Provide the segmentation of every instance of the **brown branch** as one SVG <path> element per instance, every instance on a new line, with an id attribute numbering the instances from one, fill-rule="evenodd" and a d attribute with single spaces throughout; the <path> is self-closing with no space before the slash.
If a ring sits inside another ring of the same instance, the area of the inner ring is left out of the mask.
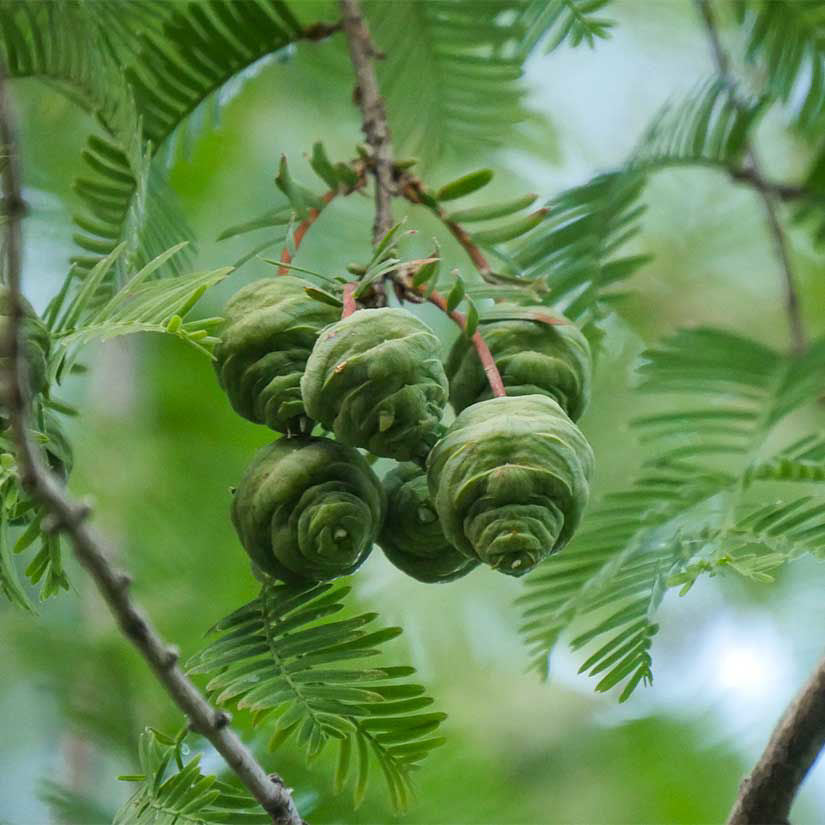
<path id="1" fill-rule="evenodd" d="M 770 189 L 762 173 L 761 167 L 752 145 L 746 141 L 746 155 L 749 161 L 750 173 L 746 178 L 739 178 L 751 182 L 762 201 L 777 260 L 782 274 L 785 312 L 788 319 L 793 350 L 797 353 L 804 352 L 807 346 L 796 283 L 784 233 L 780 223 L 775 199 L 777 194 Z M 724 78 L 729 77 L 729 62 L 720 41 L 715 23 L 710 0 L 696 0 L 696 4 L 702 18 L 718 74 Z"/>
<path id="2" fill-rule="evenodd" d="M 45 510 L 53 528 L 66 534 L 81 565 L 88 571 L 123 633 L 139 651 L 175 703 L 188 717 L 192 728 L 208 739 L 247 788 L 278 825 L 301 825 L 302 821 L 289 791 L 277 775 L 268 776 L 228 724 L 229 717 L 208 703 L 178 665 L 178 652 L 161 638 L 129 594 L 129 577 L 112 566 L 109 560 L 111 553 L 104 539 L 88 522 L 89 509 L 69 496 L 62 484 L 46 466 L 32 440 L 27 426 L 29 402 L 25 391 L 27 367 L 21 342 L 22 199 L 16 142 L 5 89 L 5 75 L 0 69 L 0 144 L 5 149 L 2 185 L 5 211 L 5 272 L 9 301 L 7 330 L 1 345 L 8 364 L 3 380 L 3 405 L 9 417 L 11 432 L 15 443 L 21 484 Z"/>
<path id="3" fill-rule="evenodd" d="M 825 658 L 819 664 L 807 683 L 788 708 L 777 725 L 761 757 L 751 773 L 741 784 L 739 794 L 728 820 L 728 825 L 786 825 L 794 799 L 802 782 L 825 745 Z"/>
<path id="4" fill-rule="evenodd" d="M 790 201 L 804 199 L 825 200 L 825 196 L 814 192 L 802 186 L 792 184 L 788 184 L 767 180 L 760 176 L 750 165 L 744 168 L 731 168 L 727 170 L 730 177 L 735 181 L 744 183 L 758 189 L 766 191 L 771 195 L 782 201 Z"/>
<path id="5" fill-rule="evenodd" d="M 373 229 L 373 243 L 377 244 L 393 225 L 392 198 L 394 192 L 392 148 L 384 101 L 380 93 L 373 60 L 381 55 L 373 44 L 367 24 L 361 11 L 359 0 L 340 0 L 343 28 L 347 38 L 351 59 L 357 79 L 356 98 L 362 114 L 362 127 L 366 140 L 372 151 L 372 170 L 376 180 L 375 195 L 375 217 Z"/>
<path id="6" fill-rule="evenodd" d="M 300 34 L 300 38 L 305 40 L 318 42 L 325 39 L 338 32 L 342 31 L 343 27 L 342 21 L 338 21 L 334 23 L 328 23 L 320 21 L 305 27 Z"/>
<path id="7" fill-rule="evenodd" d="M 770 191 L 757 183 L 756 189 L 761 198 L 772 238 L 775 254 L 781 267 L 785 309 L 788 320 L 793 350 L 799 355 L 807 349 L 806 337 L 802 320 L 800 302 L 785 235 L 781 226 L 774 197 Z M 757 159 L 753 149 L 749 149 L 749 155 L 751 166 L 760 178 Z"/>
<path id="8" fill-rule="evenodd" d="M 293 235 L 293 244 L 294 248 L 291 252 L 289 247 L 285 246 L 281 254 L 280 259 L 280 264 L 290 264 L 298 250 L 305 235 L 320 215 L 323 208 L 331 202 L 338 195 L 338 190 L 330 190 L 323 195 L 321 199 L 323 205 L 319 208 L 312 208 L 308 210 L 307 216 L 297 228 Z M 285 266 L 281 266 L 277 271 L 277 275 L 285 275 L 289 273 L 289 268 Z"/>
<path id="9" fill-rule="evenodd" d="M 479 248 L 471 239 L 465 230 L 458 224 L 451 220 L 447 219 L 442 210 L 438 209 L 437 214 L 447 228 L 465 250 L 482 278 L 486 280 L 493 274 L 492 268 Z"/>
<path id="10" fill-rule="evenodd" d="M 475 331 L 471 339 L 478 355 L 494 397 L 506 397 L 506 390 L 494 358 L 488 346 L 479 331 Z M 429 294 L 424 296 L 429 301 L 438 307 L 454 321 L 462 330 L 466 329 L 467 322 L 464 314 L 456 310 L 449 310 L 446 298 L 433 289 Z"/>

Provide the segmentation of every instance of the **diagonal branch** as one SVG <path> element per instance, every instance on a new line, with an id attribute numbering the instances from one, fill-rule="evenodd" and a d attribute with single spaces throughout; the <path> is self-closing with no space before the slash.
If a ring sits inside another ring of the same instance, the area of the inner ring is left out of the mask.
<path id="1" fill-rule="evenodd" d="M 790 260 L 786 239 L 779 220 L 777 204 L 777 196 L 781 199 L 782 193 L 777 191 L 766 182 L 753 146 L 748 142 L 746 146 L 746 156 L 750 167 L 744 173 L 734 177 L 752 184 L 763 204 L 777 259 L 781 269 L 784 295 L 784 303 L 790 329 L 793 350 L 798 354 L 804 352 L 807 346 L 796 283 Z M 729 76 L 729 62 L 720 41 L 713 16 L 710 0 L 696 0 L 696 4 L 704 25 L 718 74 L 724 78 Z"/>
<path id="2" fill-rule="evenodd" d="M 81 565 L 88 571 L 123 633 L 140 652 L 177 706 L 188 716 L 192 728 L 209 740 L 246 787 L 278 825 L 301 825 L 302 821 L 289 791 L 277 775 L 268 775 L 231 728 L 227 715 L 211 706 L 179 667 L 177 650 L 163 640 L 129 594 L 129 577 L 115 569 L 110 562 L 111 551 L 103 537 L 88 523 L 88 508 L 68 495 L 61 483 L 45 465 L 31 438 L 27 426 L 29 403 L 25 390 L 27 366 L 20 340 L 22 313 L 20 285 L 22 264 L 22 228 L 23 207 L 16 139 L 6 97 L 5 75 L 0 68 L 0 144 L 4 160 L 2 180 L 3 206 L 5 221 L 5 275 L 9 296 L 8 325 L 0 345 L 9 365 L 2 377 L 3 401 L 16 447 L 21 484 L 46 511 L 53 529 L 66 533 Z"/>
<path id="3" fill-rule="evenodd" d="M 384 101 L 381 95 L 373 62 L 380 54 L 372 42 L 367 24 L 361 11 L 359 0 L 340 0 L 343 28 L 348 41 L 351 59 L 357 79 L 356 98 L 362 114 L 364 136 L 373 153 L 373 172 L 376 180 L 375 199 L 376 210 L 373 231 L 373 240 L 376 245 L 393 226 L 392 199 L 394 191 L 392 147 Z"/>
<path id="4" fill-rule="evenodd" d="M 825 658 L 819 664 L 807 683 L 788 708 L 776 727 L 764 752 L 751 773 L 741 784 L 739 794 L 728 820 L 728 825 L 763 825 L 767 823 L 787 825 L 790 810 L 799 787 L 825 745 Z"/>

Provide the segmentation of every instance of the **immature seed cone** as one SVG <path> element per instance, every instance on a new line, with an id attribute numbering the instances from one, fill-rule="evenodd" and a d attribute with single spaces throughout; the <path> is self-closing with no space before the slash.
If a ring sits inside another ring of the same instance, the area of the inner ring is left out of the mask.
<path id="1" fill-rule="evenodd" d="M 425 472 L 415 463 L 402 463 L 386 475 L 383 482 L 387 497 L 387 515 L 378 542 L 388 559 L 398 568 L 412 577 L 423 582 L 446 582 L 459 578 L 478 566 L 477 560 L 470 559 L 450 545 L 445 537 L 430 497 Z"/>
<path id="2" fill-rule="evenodd" d="M 538 321 L 515 319 L 482 324 L 481 334 L 493 354 L 508 395 L 516 396 L 542 394 L 554 399 L 574 421 L 580 417 L 589 402 L 591 382 L 592 364 L 590 348 L 587 340 L 573 322 L 553 325 Z M 474 403 L 492 397 L 487 379 L 472 343 L 464 336 L 460 336 L 451 350 L 446 366 L 450 387 L 450 400 L 457 413 Z M 547 307 L 534 307 L 536 311 L 547 312 Z"/>
<path id="3" fill-rule="evenodd" d="M 469 558 L 477 559 L 509 575 L 522 576 L 552 552 L 562 549 L 575 531 L 587 502 L 594 458 L 586 438 L 555 401 L 543 395 L 494 398 L 474 404 L 462 412 L 430 454 L 427 464 L 429 489 L 447 539 Z"/>
<path id="4" fill-rule="evenodd" d="M 440 359 L 440 341 L 426 324 L 404 309 L 383 308 L 358 311 L 325 329 L 319 337 L 307 363 L 301 386 L 306 412 L 333 431 L 338 440 L 348 445 L 366 448 L 374 454 L 404 460 L 424 457 L 437 439 L 436 429 L 447 400 L 447 380 Z"/>
<path id="5" fill-rule="evenodd" d="M 304 289 L 311 285 L 290 275 L 258 280 L 240 289 L 229 301 L 224 312 L 225 322 L 220 335 L 221 340 L 215 349 L 215 366 L 220 384 L 226 391 L 233 409 L 243 417 L 281 432 L 300 429 L 301 420 L 305 413 L 300 390 L 300 379 L 313 346 L 321 329 L 338 318 L 338 309 L 308 297 Z"/>
<path id="6" fill-rule="evenodd" d="M 381 527 L 385 509 L 385 496 L 380 482 L 362 455 L 350 447 L 325 438 L 282 438 L 257 453 L 237 488 L 232 505 L 232 520 L 244 547 L 256 565 L 268 574 L 286 580 L 327 580 L 352 573 L 367 557 Z"/>
<path id="7" fill-rule="evenodd" d="M 48 329 L 38 316 L 29 302 L 21 296 L 20 300 L 23 316 L 21 325 L 23 353 L 27 363 L 30 395 L 34 396 L 46 388 L 48 359 L 51 341 Z M 6 339 L 10 313 L 10 295 L 7 287 L 0 287 L 0 370 L 4 372 L 8 369 L 9 357 L 3 350 Z"/>

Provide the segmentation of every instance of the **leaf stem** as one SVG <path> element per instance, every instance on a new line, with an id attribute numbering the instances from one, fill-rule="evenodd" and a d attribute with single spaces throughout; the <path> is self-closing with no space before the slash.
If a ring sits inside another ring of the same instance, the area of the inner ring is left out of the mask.
<path id="1" fill-rule="evenodd" d="M 280 259 L 280 264 L 290 264 L 298 250 L 305 235 L 320 215 L 322 210 L 339 194 L 338 190 L 330 190 L 321 197 L 322 204 L 321 208 L 310 208 L 307 213 L 307 216 L 297 228 L 294 233 L 293 238 L 293 245 L 294 249 L 291 252 L 289 246 L 285 246 L 281 254 Z M 289 273 L 289 269 L 282 265 L 277 271 L 277 275 L 285 275 Z"/>
<path id="2" fill-rule="evenodd" d="M 443 224 L 459 243 L 465 251 L 483 280 L 488 281 L 494 281 L 493 271 L 484 255 L 465 230 L 457 223 L 449 219 L 443 209 L 436 203 L 431 203 L 429 198 L 423 196 L 423 184 L 419 179 L 411 175 L 406 175 L 401 188 L 401 194 L 408 200 L 413 203 L 422 205 L 429 209 Z"/>
<path id="3" fill-rule="evenodd" d="M 354 294 L 358 286 L 358 282 L 351 282 L 344 285 L 343 290 L 343 308 L 341 316 L 342 319 L 346 318 L 353 314 L 358 309 Z"/>
<path id="4" fill-rule="evenodd" d="M 494 358 L 488 346 L 478 330 L 470 337 L 478 355 L 494 397 L 506 397 L 506 390 Z M 457 310 L 449 310 L 446 298 L 437 291 L 433 290 L 424 296 L 430 302 L 437 306 L 455 322 L 462 330 L 466 329 L 466 316 Z"/>
<path id="5" fill-rule="evenodd" d="M 8 365 L 3 376 L 3 404 L 8 414 L 12 436 L 15 443 L 21 484 L 43 508 L 56 529 L 66 534 L 81 565 L 88 571 L 124 635 L 139 651 L 176 705 L 188 716 L 192 728 L 209 740 L 242 782 L 278 825 L 301 825 L 302 821 L 289 791 L 277 775 L 268 775 L 229 725 L 229 717 L 209 704 L 178 665 L 178 652 L 159 635 L 129 593 L 130 576 L 115 569 L 110 562 L 111 550 L 104 539 L 88 522 L 89 508 L 71 497 L 57 478 L 46 466 L 31 438 L 28 427 L 29 401 L 25 391 L 27 366 L 21 340 L 22 199 L 17 144 L 6 94 L 5 71 L 0 66 L 0 141 L 5 157 L 2 178 L 3 206 L 5 214 L 5 276 L 9 294 L 8 325 L 0 345 Z"/>
<path id="6" fill-rule="evenodd" d="M 734 178 L 751 183 L 762 201 L 777 260 L 781 269 L 785 311 L 789 325 L 793 351 L 797 354 L 803 353 L 808 346 L 801 316 L 801 310 L 797 287 L 785 236 L 779 219 L 776 198 L 782 195 L 768 184 L 764 177 L 752 143 L 745 141 L 745 152 L 749 166 L 744 172 L 731 173 Z M 730 73 L 729 61 L 720 41 L 714 18 L 710 0 L 695 0 L 696 4 L 704 25 L 718 74 L 723 78 L 729 78 Z"/>

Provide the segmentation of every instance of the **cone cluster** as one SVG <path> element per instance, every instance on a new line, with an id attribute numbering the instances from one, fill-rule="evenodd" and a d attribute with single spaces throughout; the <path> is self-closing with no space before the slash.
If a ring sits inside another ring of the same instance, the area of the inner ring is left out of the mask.
<path id="1" fill-rule="evenodd" d="M 521 576 L 567 543 L 577 526 L 589 496 L 594 454 L 574 420 L 583 413 L 590 395 L 591 363 L 589 344 L 575 325 L 511 319 L 482 325 L 481 331 L 497 363 L 508 395 L 493 399 L 475 349 L 465 336 L 457 340 L 444 366 L 439 339 L 425 323 L 403 308 L 361 309 L 342 319 L 338 309 L 309 296 L 311 285 L 291 275 L 259 280 L 241 289 L 228 303 L 215 363 L 219 381 L 239 415 L 282 433 L 279 439 L 257 453 L 236 489 L 231 518 L 255 569 L 287 581 L 324 581 L 355 572 L 377 542 L 393 565 L 422 582 L 444 582 L 459 578 L 482 563 L 507 574 Z M 372 457 L 399 461 L 380 481 L 372 469 Z M 447 429 L 441 422 L 449 400 L 458 415 Z M 311 435 L 320 424 L 327 436 Z"/>

